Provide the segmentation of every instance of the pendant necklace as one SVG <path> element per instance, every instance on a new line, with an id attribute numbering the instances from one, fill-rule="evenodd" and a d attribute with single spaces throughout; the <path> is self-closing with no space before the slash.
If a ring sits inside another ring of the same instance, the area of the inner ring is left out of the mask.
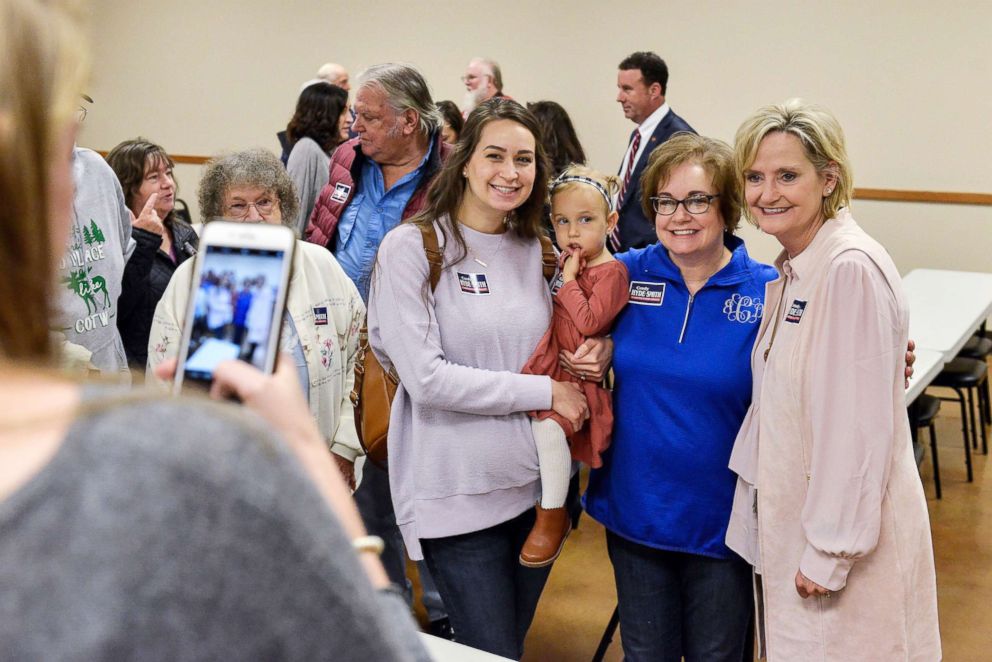
<path id="1" fill-rule="evenodd" d="M 473 249 L 473 248 L 466 243 L 466 246 L 474 262 L 485 268 L 489 268 L 487 262 L 483 261 Z M 491 260 L 498 253 L 502 245 L 505 232 L 502 233 L 498 242 L 494 250 L 486 258 Z"/>

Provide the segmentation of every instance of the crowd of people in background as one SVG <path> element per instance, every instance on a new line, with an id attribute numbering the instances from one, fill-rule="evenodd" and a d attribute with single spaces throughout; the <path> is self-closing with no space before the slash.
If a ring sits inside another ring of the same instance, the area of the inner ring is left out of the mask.
<path id="1" fill-rule="evenodd" d="M 407 559 L 416 560 L 431 634 L 519 660 L 544 586 L 575 520 L 579 465 L 591 467 L 583 510 L 604 526 L 618 594 L 621 641 L 627 660 L 647 660 L 940 659 L 934 567 L 926 505 L 911 449 L 903 395 L 909 317 L 889 254 L 857 225 L 850 208 L 853 184 L 842 128 L 828 109 L 796 100 L 760 108 L 743 121 L 733 145 L 700 135 L 667 104 L 669 68 L 655 52 L 635 52 L 618 63 L 616 100 L 635 127 L 608 175 L 591 168 L 567 110 L 551 99 L 520 104 L 504 92 L 503 72 L 495 60 L 476 56 L 466 65 L 463 102 L 435 101 L 423 73 L 406 64 L 372 64 L 352 80 L 343 66 L 329 62 L 301 87 L 277 156 L 264 149 L 240 149 L 211 159 L 198 185 L 201 221 L 285 224 L 298 234 L 275 375 L 233 361 L 217 369 L 213 398 L 239 397 L 243 408 L 157 394 L 172 378 L 191 295 L 195 328 L 235 346 L 248 364 L 267 333 L 275 298 L 265 276 L 211 271 L 193 291 L 199 228 L 180 216 L 173 160 L 164 148 L 144 138 L 125 139 L 103 158 L 74 144 L 88 58 L 71 12 L 37 0 L 0 0 L 0 192 L 0 261 L 15 278 L 10 287 L 44 305 L 29 315 L 5 298 L 0 324 L 0 435 L 0 640 L 13 658 L 306 658 L 427 659 L 411 616 Z M 351 398 L 361 328 L 367 321 L 370 350 L 400 378 L 390 417 L 387 469 L 362 462 Z M 773 266 L 754 261 L 736 232 L 742 217 L 778 240 L 783 250 Z M 435 274 L 424 237 L 436 237 L 441 259 Z M 45 85 L 27 85 L 18 68 Z"/>

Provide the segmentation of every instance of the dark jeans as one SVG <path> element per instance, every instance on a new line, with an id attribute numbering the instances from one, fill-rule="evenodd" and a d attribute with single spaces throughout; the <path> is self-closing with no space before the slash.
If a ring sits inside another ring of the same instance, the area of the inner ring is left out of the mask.
<path id="1" fill-rule="evenodd" d="M 519 564 L 519 552 L 536 518 L 533 508 L 511 520 L 484 530 L 444 538 L 420 539 L 424 555 L 447 610 L 457 642 L 514 660 L 522 657 L 524 640 L 533 618 L 541 594 L 552 567 L 527 568 Z"/>
<path id="2" fill-rule="evenodd" d="M 627 662 L 679 662 L 684 655 L 686 662 L 739 662 L 752 657 L 744 653 L 753 606 L 752 568 L 740 558 L 718 559 L 692 554 L 660 550 L 635 543 L 607 531 L 608 550 L 613 565 L 618 596 L 622 646 Z"/>

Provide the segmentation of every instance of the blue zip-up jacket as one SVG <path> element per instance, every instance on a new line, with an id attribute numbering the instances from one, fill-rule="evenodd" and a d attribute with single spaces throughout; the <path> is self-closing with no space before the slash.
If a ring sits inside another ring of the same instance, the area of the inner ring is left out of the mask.
<path id="1" fill-rule="evenodd" d="M 694 296 L 690 296 L 679 271 L 660 243 L 618 255 L 630 273 L 630 303 L 620 314 L 611 333 L 615 344 L 613 368 L 617 379 L 614 394 L 614 429 L 612 445 L 603 456 L 604 467 L 592 471 L 584 503 L 589 514 L 609 530 L 636 543 L 662 549 L 727 559 L 734 554 L 724 543 L 737 478 L 728 467 L 731 448 L 751 400 L 750 355 L 762 314 L 765 284 L 778 276 L 774 268 L 751 260 L 741 239 L 725 234 L 725 245 L 733 252 L 730 262 L 712 277 Z"/>

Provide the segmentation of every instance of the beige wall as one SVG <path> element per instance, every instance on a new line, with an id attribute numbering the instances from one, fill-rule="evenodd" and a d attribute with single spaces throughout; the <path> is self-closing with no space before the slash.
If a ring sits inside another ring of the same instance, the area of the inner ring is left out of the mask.
<path id="1" fill-rule="evenodd" d="M 327 60 L 342 62 L 354 74 L 369 64 L 397 59 L 413 63 L 425 73 L 437 99 L 461 100 L 463 89 L 458 79 L 469 57 L 486 54 L 502 63 L 507 93 L 524 102 L 548 97 L 563 104 L 572 116 L 593 166 L 615 171 L 631 128 L 614 101 L 616 64 L 632 50 L 653 49 L 665 58 L 671 70 L 668 100 L 699 132 L 730 141 L 740 120 L 760 105 L 799 95 L 832 108 L 845 127 L 857 182 L 861 187 L 992 192 L 992 48 L 992 2 L 982 0 L 920 1 L 873 0 L 737 2 L 733 1 L 535 2 L 531 0 L 392 2 L 181 0 L 94 0 L 95 73 L 91 94 L 96 100 L 80 143 L 103 150 L 139 133 L 180 154 L 203 154 L 249 146 L 279 147 L 274 134 L 289 120 L 299 85 Z M 889 248 L 902 271 L 921 266 L 992 271 L 992 207 L 856 202 L 854 215 Z M 774 257 L 775 243 L 748 228 L 743 232 L 757 258 Z M 194 203 L 199 167 L 180 166 L 181 196 Z"/>

